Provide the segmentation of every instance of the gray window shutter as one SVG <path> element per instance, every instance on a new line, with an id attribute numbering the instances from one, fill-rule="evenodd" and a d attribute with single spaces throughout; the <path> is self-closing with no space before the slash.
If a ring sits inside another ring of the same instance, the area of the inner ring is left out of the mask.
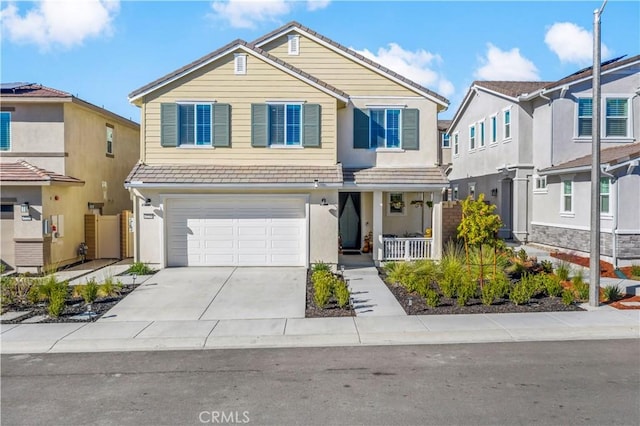
<path id="1" fill-rule="evenodd" d="M 252 104 L 251 118 L 252 122 L 252 126 L 251 143 L 253 147 L 266 147 L 268 144 L 268 104 Z"/>
<path id="2" fill-rule="evenodd" d="M 231 108 L 229 104 L 213 104 L 212 106 L 213 114 L 213 130 L 212 128 L 213 144 L 214 147 L 229 147 L 231 143 L 230 136 L 230 126 Z"/>
<path id="3" fill-rule="evenodd" d="M 402 148 L 408 150 L 419 150 L 419 109 L 404 109 L 402 112 Z"/>
<path id="4" fill-rule="evenodd" d="M 355 149 L 367 149 L 370 147 L 369 132 L 369 120 L 368 111 L 354 108 L 354 116 L 353 127 L 354 125 L 353 145 Z"/>
<path id="5" fill-rule="evenodd" d="M 178 105 L 174 103 L 161 103 L 161 146 L 166 147 L 173 147 L 177 146 L 178 136 L 178 128 L 177 124 L 178 110 Z"/>
<path id="6" fill-rule="evenodd" d="M 302 119 L 303 127 L 302 142 L 302 146 L 307 147 L 320 147 L 321 143 L 320 138 L 321 130 L 321 106 L 318 104 L 307 104 L 302 106 Z"/>

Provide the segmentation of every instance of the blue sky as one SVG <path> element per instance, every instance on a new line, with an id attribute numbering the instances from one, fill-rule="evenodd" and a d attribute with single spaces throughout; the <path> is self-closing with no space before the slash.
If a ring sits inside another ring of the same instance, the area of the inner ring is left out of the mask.
<path id="1" fill-rule="evenodd" d="M 473 80 L 556 80 L 591 64 L 593 13 L 602 1 L 542 2 L 380 1 L 276 0 L 255 2 L 239 1 L 188 1 L 178 2 L 79 0 L 69 2 L 58 1 L 2 2 L 1 82 L 34 82 L 66 91 L 139 122 L 139 110 L 127 102 L 128 93 L 238 38 L 251 41 L 293 19 L 344 45 L 358 51 L 443 95 L 451 101 L 451 106 L 440 118 L 451 118 Z M 632 56 L 640 53 L 640 2 L 609 0 L 602 21 L 603 59 L 625 54 Z"/>

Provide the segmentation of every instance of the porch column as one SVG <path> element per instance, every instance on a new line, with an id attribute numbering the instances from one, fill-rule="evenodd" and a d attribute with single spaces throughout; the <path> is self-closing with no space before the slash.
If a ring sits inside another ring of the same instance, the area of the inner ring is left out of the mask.
<path id="1" fill-rule="evenodd" d="M 432 193 L 433 198 L 432 219 L 432 258 L 436 259 L 440 259 L 442 255 L 443 242 L 442 239 L 442 194 L 439 190 Z"/>
<path id="2" fill-rule="evenodd" d="M 373 191 L 373 203 L 372 220 L 373 224 L 372 228 L 373 236 L 373 259 L 375 264 L 379 265 L 383 257 L 383 195 L 382 191 Z"/>

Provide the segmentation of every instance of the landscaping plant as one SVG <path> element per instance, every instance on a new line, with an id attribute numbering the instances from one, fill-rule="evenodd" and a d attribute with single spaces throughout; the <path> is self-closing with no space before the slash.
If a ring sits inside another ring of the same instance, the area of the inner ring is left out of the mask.
<path id="1" fill-rule="evenodd" d="M 425 295 L 424 295 L 427 306 L 434 308 L 438 306 L 440 302 L 440 297 L 439 293 L 435 290 L 431 288 L 430 288 L 426 290 Z"/>
<path id="2" fill-rule="evenodd" d="M 544 288 L 547 295 L 551 297 L 557 297 L 561 295 L 563 291 L 563 289 L 560 278 L 554 275 L 545 274 L 542 275 L 543 279 Z"/>
<path id="3" fill-rule="evenodd" d="M 91 304 L 97 299 L 99 290 L 99 286 L 96 281 L 97 280 L 93 279 L 88 280 L 86 284 L 82 286 L 80 290 L 80 294 L 86 304 Z"/>
<path id="4" fill-rule="evenodd" d="M 553 271 L 553 263 L 549 260 L 542 260 L 540 263 L 541 266 L 543 271 L 544 272 L 548 274 L 552 273 Z"/>
<path id="5" fill-rule="evenodd" d="M 632 277 L 635 277 L 640 278 L 640 265 L 634 264 L 631 267 L 631 273 Z"/>
<path id="6" fill-rule="evenodd" d="M 612 302 L 614 302 L 622 298 L 622 292 L 619 286 L 615 284 L 615 286 L 604 287 L 604 289 L 603 289 L 605 301 Z"/>
<path id="7" fill-rule="evenodd" d="M 319 308 L 324 308 L 328 303 L 332 293 L 332 283 L 330 279 L 319 279 L 314 282 L 314 301 Z"/>
<path id="8" fill-rule="evenodd" d="M 569 289 L 564 289 L 562 293 L 562 303 L 567 306 L 568 306 L 574 303 L 575 297 L 574 292 Z"/>
<path id="9" fill-rule="evenodd" d="M 556 269 L 556 274 L 560 279 L 562 281 L 568 281 L 571 273 L 571 268 L 570 263 L 565 261 L 560 261 Z"/>
<path id="10" fill-rule="evenodd" d="M 315 272 L 320 271 L 331 272 L 331 266 L 327 263 L 321 261 L 315 262 L 312 267 L 312 273 Z"/>
<path id="11" fill-rule="evenodd" d="M 113 278 L 113 276 L 107 276 L 104 281 L 99 287 L 98 292 L 98 296 L 103 297 L 110 297 L 118 295 L 122 290 L 123 286 L 122 282 Z"/>
<path id="12" fill-rule="evenodd" d="M 464 273 L 464 252 L 461 246 L 450 241 L 445 246 L 442 258 L 440 262 L 441 277 L 438 283 L 443 295 L 448 298 L 452 298 L 456 296 L 456 291 L 458 284 L 462 281 Z"/>
<path id="13" fill-rule="evenodd" d="M 348 305 L 350 297 L 350 293 L 347 286 L 346 282 L 340 279 L 335 282 L 334 289 L 334 293 L 337 303 L 340 308 L 343 308 Z"/>
<path id="14" fill-rule="evenodd" d="M 484 194 L 481 193 L 476 201 L 469 197 L 462 202 L 462 220 L 458 227 L 458 235 L 464 242 L 467 266 L 467 272 L 471 275 L 470 248 L 476 247 L 479 251 L 479 272 L 480 286 L 482 287 L 484 283 L 484 274 L 483 245 L 487 245 L 493 247 L 494 251 L 494 276 L 497 272 L 497 247 L 498 241 L 497 234 L 502 225 L 501 219 L 498 215 L 493 213 L 497 206 L 488 204 L 484 202 Z"/>
<path id="15" fill-rule="evenodd" d="M 154 273 L 154 271 L 146 264 L 142 262 L 134 262 L 129 268 L 126 272 L 130 274 L 145 275 L 149 275 Z"/>
<path id="16" fill-rule="evenodd" d="M 412 272 L 412 268 L 409 262 L 390 262 L 386 263 L 384 267 L 389 281 L 395 284 L 402 284 L 410 273 Z"/>
<path id="17" fill-rule="evenodd" d="M 476 280 L 468 273 L 463 275 L 462 281 L 460 283 L 457 289 L 457 302 L 459 306 L 465 306 L 469 300 L 476 297 L 477 293 L 477 288 L 478 286 Z"/>
<path id="18" fill-rule="evenodd" d="M 65 301 L 67 294 L 67 287 L 55 287 L 49 294 L 49 300 L 47 308 L 47 311 L 50 317 L 56 318 L 60 316 L 63 312 L 65 307 Z"/>

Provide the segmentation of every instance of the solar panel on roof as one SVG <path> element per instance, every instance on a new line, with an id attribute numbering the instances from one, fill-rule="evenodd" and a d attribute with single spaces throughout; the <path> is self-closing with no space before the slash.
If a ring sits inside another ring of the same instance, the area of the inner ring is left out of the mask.
<path id="1" fill-rule="evenodd" d="M 0 83 L 0 89 L 3 90 L 11 90 L 19 88 L 25 86 L 29 85 L 32 83 L 20 82 L 15 82 L 11 83 Z"/>
<path id="2" fill-rule="evenodd" d="M 621 56 L 605 61 L 601 63 L 601 67 L 603 67 L 610 64 L 618 61 L 627 56 L 626 54 Z M 573 73 L 566 77 L 564 78 L 572 77 L 572 76 L 580 74 L 591 69 L 592 67 L 593 66 L 589 66 Z"/>

